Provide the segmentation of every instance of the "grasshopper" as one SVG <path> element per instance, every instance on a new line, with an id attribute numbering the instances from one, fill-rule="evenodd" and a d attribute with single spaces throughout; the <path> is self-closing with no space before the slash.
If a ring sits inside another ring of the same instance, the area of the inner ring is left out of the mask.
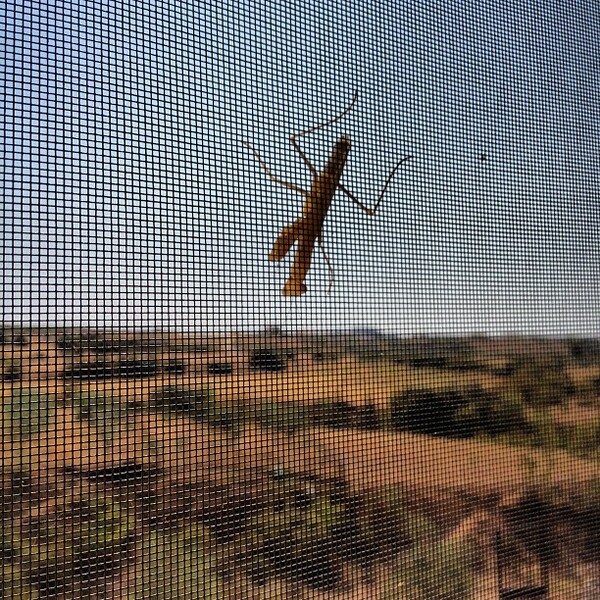
<path id="1" fill-rule="evenodd" d="M 304 282 L 311 265 L 315 242 L 317 242 L 329 269 L 330 281 L 330 291 L 333 283 L 333 270 L 323 246 L 322 235 L 323 224 L 336 191 L 339 190 L 347 196 L 369 216 L 375 215 L 390 182 L 400 165 L 412 157 L 401 158 L 388 177 L 373 209 L 369 208 L 360 202 L 340 181 L 351 146 L 350 138 L 343 134 L 337 141 L 323 172 L 319 173 L 306 156 L 299 145 L 297 139 L 333 124 L 340 120 L 352 110 L 358 98 L 358 92 L 356 92 L 349 106 L 340 114 L 322 124 L 310 128 L 290 136 L 290 141 L 296 151 L 300 156 L 312 175 L 312 184 L 309 192 L 294 184 L 283 181 L 273 174 L 254 147 L 244 140 L 244 145 L 250 149 L 271 180 L 304 196 L 305 200 L 301 217 L 281 230 L 268 257 L 271 262 L 280 261 L 287 255 L 294 243 L 299 242 L 289 276 L 281 292 L 283 296 L 301 296 L 308 290 Z"/>

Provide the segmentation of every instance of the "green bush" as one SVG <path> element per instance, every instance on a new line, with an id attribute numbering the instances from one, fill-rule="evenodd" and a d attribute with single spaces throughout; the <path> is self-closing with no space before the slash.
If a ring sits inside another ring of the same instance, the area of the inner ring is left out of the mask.
<path id="1" fill-rule="evenodd" d="M 403 554 L 394 576 L 390 579 L 384 596 L 385 600 L 393 600 L 407 598 L 414 600 L 467 600 L 472 597 L 473 589 L 473 575 L 475 568 L 475 551 L 469 544 L 456 540 L 442 540 L 432 543 L 422 543 Z"/>
<path id="2" fill-rule="evenodd" d="M 234 430 L 241 427 L 245 420 L 245 411 L 243 405 L 239 402 L 227 400 L 211 401 L 201 418 L 202 421 L 213 427 L 229 430 Z"/>
<path id="3" fill-rule="evenodd" d="M 211 426 L 226 429 L 232 429 L 243 424 L 245 417 L 245 411 L 243 405 L 239 402 L 215 399 L 213 392 L 210 388 L 193 388 L 181 386 L 167 386 L 155 393 L 151 403 L 153 407 L 166 412 L 182 413 Z"/>
<path id="4" fill-rule="evenodd" d="M 206 369 L 208 374 L 215 375 L 228 375 L 234 373 L 234 367 L 233 363 L 227 362 L 212 362 L 207 365 Z"/>
<path id="5" fill-rule="evenodd" d="M 324 494 L 317 494 L 299 489 L 290 489 L 268 506 L 261 509 L 247 522 L 245 533 L 238 542 L 244 570 L 256 583 L 261 584 L 275 576 L 302 582 L 315 588 L 332 589 L 340 582 L 341 570 L 335 556 L 336 547 L 334 531 L 343 524 L 345 516 L 343 506 L 333 502 Z"/>
<path id="6" fill-rule="evenodd" d="M 410 390 L 391 399 L 389 420 L 392 427 L 398 429 L 433 435 L 452 437 L 473 437 L 477 435 L 488 435 L 493 436 L 525 430 L 526 423 L 520 396 L 508 392 L 501 394 L 475 387 L 471 388 L 441 391 L 431 390 Z"/>
<path id="7" fill-rule="evenodd" d="M 552 417 L 541 410 L 530 413 L 528 418 L 529 436 L 530 441 L 533 445 L 556 450 L 566 450 L 580 457 L 589 458 L 597 457 L 600 449 L 600 423 L 589 423 L 567 424 L 556 422 Z"/>
<path id="8" fill-rule="evenodd" d="M 388 581 L 384 595 L 384 600 L 398 600 L 406 598 L 413 600 L 467 600 L 473 596 L 473 580 L 476 564 L 476 549 L 469 542 L 452 537 L 445 537 L 437 524 L 422 515 L 412 515 L 411 527 L 414 543 L 410 548 L 401 554 L 394 572 Z"/>
<path id="9" fill-rule="evenodd" d="M 9 399 L 4 401 L 2 407 L 2 432 L 3 436 L 15 439 L 19 439 L 38 434 L 44 431 L 54 422 L 56 410 L 56 402 L 52 397 L 39 393 L 31 389 L 16 388 Z"/>
<path id="10" fill-rule="evenodd" d="M 378 430 L 382 425 L 383 415 L 379 412 L 375 403 L 369 403 L 364 405 L 356 407 L 356 412 L 355 423 L 357 427 L 370 430 Z"/>
<path id="11" fill-rule="evenodd" d="M 3 356 L 2 359 L 1 365 L 2 371 L 2 375 L 1 379 L 8 382 L 19 381 L 21 380 L 23 372 L 22 360 L 18 358 L 5 359 Z"/>
<path id="12" fill-rule="evenodd" d="M 312 408 L 300 403 L 294 402 L 265 402 L 257 405 L 254 411 L 254 417 L 262 426 L 284 431 L 291 431 L 301 429 L 313 425 L 315 421 L 314 412 Z"/>
<path id="13" fill-rule="evenodd" d="M 531 406 L 543 407 L 560 404 L 566 400 L 575 390 L 573 383 L 565 368 L 564 360 L 558 357 L 548 357 L 538 358 L 528 356 L 515 359 L 517 367 L 512 379 L 512 384 L 525 402 Z"/>
<path id="14" fill-rule="evenodd" d="M 74 403 L 79 419 L 87 421 L 104 434 L 105 441 L 111 442 L 121 429 L 132 408 L 117 399 L 110 397 L 89 393 L 80 393 L 75 396 Z"/>
<path id="15" fill-rule="evenodd" d="M 13 539 L 17 559 L 29 584 L 36 587 L 42 595 L 51 596 L 64 592 L 81 582 L 113 573 L 121 566 L 122 554 L 129 544 L 135 529 L 135 521 L 119 503 L 99 494 L 88 493 L 66 499 L 46 512 L 24 520 L 20 534 Z"/>
<path id="16" fill-rule="evenodd" d="M 287 363 L 284 357 L 277 351 L 269 349 L 257 349 L 252 354 L 249 361 L 250 368 L 257 371 L 272 372 L 277 372 L 284 371 L 287 367 Z"/>
<path id="17" fill-rule="evenodd" d="M 209 413 L 214 403 L 214 395 L 211 389 L 207 388 L 197 388 L 181 386 L 167 386 L 155 392 L 151 403 L 153 407 L 164 410 L 168 412 L 176 412 L 185 413 L 197 418 L 201 418 Z"/>
<path id="18" fill-rule="evenodd" d="M 466 390 L 463 394 L 465 404 L 457 412 L 454 417 L 455 423 L 455 435 L 462 437 L 471 437 L 478 435 L 498 436 L 507 433 L 525 430 L 525 418 L 521 399 L 509 393 L 500 394 L 475 387 Z"/>
<path id="19" fill-rule="evenodd" d="M 354 422 L 354 416 L 357 412 L 355 407 L 348 402 L 337 400 L 339 401 L 332 401 L 316 404 L 313 409 L 315 417 L 315 424 L 335 428 L 347 428 L 352 426 Z"/>
<path id="20" fill-rule="evenodd" d="M 89 362 L 75 362 L 65 369 L 63 373 L 63 379 L 89 379 L 110 378 L 116 375 L 115 365 L 109 361 L 100 360 Z"/>
<path id="21" fill-rule="evenodd" d="M 570 347 L 571 355 L 577 365 L 585 366 L 596 365 L 600 364 L 600 340 L 594 339 L 578 339 L 570 341 Z"/>
<path id="22" fill-rule="evenodd" d="M 455 390 L 441 391 L 416 389 L 408 391 L 392 398 L 390 403 L 391 423 L 394 428 L 402 430 L 433 435 L 446 436 L 456 435 L 456 424 L 455 417 L 459 409 L 467 405 L 460 392 Z"/>
<path id="23" fill-rule="evenodd" d="M 27 582 L 19 565 L 8 560 L 7 558 L 3 557 L 2 564 L 2 578 L 0 582 L 0 597 L 3 600 L 38 600 L 40 596 L 37 590 Z"/>
<path id="24" fill-rule="evenodd" d="M 142 555 L 140 563 L 141 567 L 137 576 L 133 590 L 128 595 L 129 600 L 195 600 L 199 598 L 216 600 L 220 597 L 217 577 L 213 568 L 213 557 L 209 548 L 210 533 L 203 526 L 189 526 L 177 531 L 151 531 L 141 541 Z"/>
<path id="25" fill-rule="evenodd" d="M 264 585 L 272 578 L 281 578 L 317 589 L 332 590 L 341 584 L 343 562 L 351 561 L 360 567 L 366 579 L 371 579 L 377 563 L 397 553 L 406 546 L 408 540 L 403 518 L 404 514 L 385 502 L 382 494 L 353 495 L 338 481 L 325 481 L 306 475 L 290 473 L 284 476 L 278 475 L 266 501 L 256 503 L 253 511 L 247 512 L 242 526 L 228 544 L 230 572 L 238 568 L 257 585 Z"/>

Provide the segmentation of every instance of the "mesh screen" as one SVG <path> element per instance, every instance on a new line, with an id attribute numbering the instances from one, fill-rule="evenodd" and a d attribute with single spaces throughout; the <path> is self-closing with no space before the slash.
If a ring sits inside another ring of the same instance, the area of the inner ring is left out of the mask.
<path id="1" fill-rule="evenodd" d="M 2 599 L 317 599 L 448 600 L 530 598 L 591 600 L 600 597 L 600 323 L 598 315 L 598 237 L 599 11 L 595 2 L 510 2 L 222 1 L 4 0 L 0 16 L 3 39 L 3 263 L 1 363 L 2 487 Z"/>

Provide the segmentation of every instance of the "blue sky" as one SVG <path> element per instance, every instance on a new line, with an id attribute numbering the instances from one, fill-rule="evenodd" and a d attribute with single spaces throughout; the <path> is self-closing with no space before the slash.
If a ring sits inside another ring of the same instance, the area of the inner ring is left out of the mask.
<path id="1" fill-rule="evenodd" d="M 249 329 L 275 323 L 287 328 L 346 328 L 360 325 L 400 332 L 599 334 L 598 147 L 600 100 L 598 71 L 600 10 L 595 2 L 333 2 L 126 2 L 7 2 L 6 20 L 5 89 L 4 319 L 36 323 L 174 327 L 182 329 Z M 342 122 L 301 142 L 317 168 L 322 167 L 340 133 L 348 134 L 354 143 L 342 182 L 366 203 L 373 202 L 395 161 L 408 154 L 414 156 L 397 174 L 376 217 L 369 218 L 338 193 L 323 230 L 325 245 L 335 269 L 335 287 L 328 296 L 328 269 L 320 256 L 315 257 L 306 295 L 295 300 L 279 296 L 290 263 L 269 264 L 266 257 L 279 229 L 301 214 L 302 197 L 271 182 L 241 142 L 247 138 L 281 178 L 309 188 L 310 175 L 288 140 L 290 134 L 330 118 L 348 104 L 355 89 L 360 91 L 358 105 Z"/>

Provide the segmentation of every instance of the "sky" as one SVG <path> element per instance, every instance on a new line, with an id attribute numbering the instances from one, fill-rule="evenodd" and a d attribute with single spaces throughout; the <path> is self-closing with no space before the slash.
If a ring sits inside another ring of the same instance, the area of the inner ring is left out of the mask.
<path id="1" fill-rule="evenodd" d="M 276 325 L 287 330 L 368 327 L 394 333 L 599 335 L 599 167 L 600 89 L 597 59 L 600 54 L 600 9 L 595 1 L 563 2 L 312 1 L 132 1 L 6 2 L 0 16 L 4 97 L 3 321 L 29 324 L 167 328 L 185 331 L 246 330 Z M 308 292 L 300 298 L 283 298 L 279 292 L 289 272 L 290 258 L 274 265 L 266 259 L 280 229 L 300 216 L 304 197 L 269 180 L 243 141 L 252 143 L 278 178 L 309 189 L 311 176 L 288 136 L 331 118 L 346 108 L 357 90 L 358 104 L 341 122 L 300 140 L 303 150 L 318 170 L 322 168 L 341 133 L 351 137 L 353 146 L 341 182 L 366 204 L 373 205 L 392 167 L 404 156 L 413 156 L 398 170 L 375 217 L 365 215 L 340 192 L 334 197 L 322 237 L 336 277 L 330 294 L 327 264 L 317 252 L 307 282 Z"/>

